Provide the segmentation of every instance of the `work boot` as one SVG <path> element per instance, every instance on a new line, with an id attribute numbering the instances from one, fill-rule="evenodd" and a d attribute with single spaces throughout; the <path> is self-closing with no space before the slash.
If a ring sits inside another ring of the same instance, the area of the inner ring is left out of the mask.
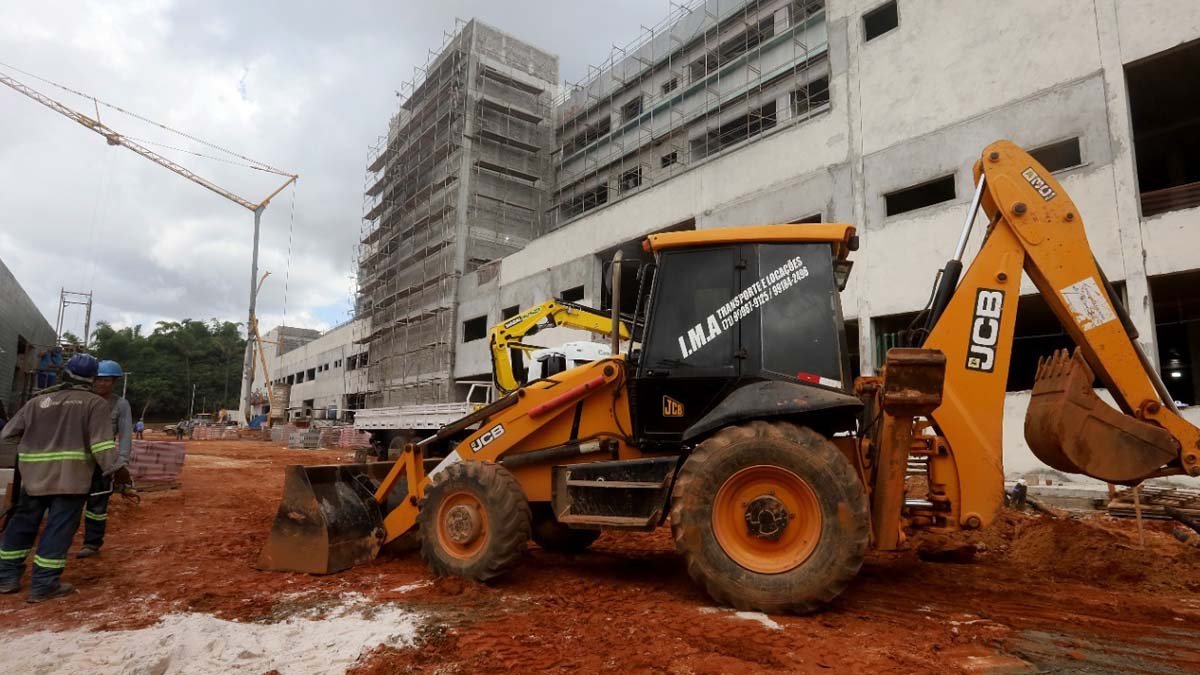
<path id="1" fill-rule="evenodd" d="M 19 579 L 10 581 L 0 582 L 0 594 L 13 594 L 20 590 L 21 585 Z"/>
<path id="2" fill-rule="evenodd" d="M 75 591 L 75 586 L 65 582 L 60 582 L 58 586 L 48 591 L 40 593 L 31 592 L 27 598 L 26 603 L 35 604 L 67 595 Z"/>
<path id="3" fill-rule="evenodd" d="M 77 552 L 76 557 L 79 559 L 85 559 L 97 555 L 99 552 L 99 548 L 88 545 L 85 545 Z"/>

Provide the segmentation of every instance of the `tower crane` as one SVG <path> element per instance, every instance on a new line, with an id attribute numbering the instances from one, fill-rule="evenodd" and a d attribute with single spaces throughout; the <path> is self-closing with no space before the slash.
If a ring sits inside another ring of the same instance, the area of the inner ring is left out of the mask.
<path id="1" fill-rule="evenodd" d="M 244 420 L 249 421 L 251 389 L 254 375 L 254 336 L 252 332 L 256 325 L 256 308 L 260 227 L 261 215 L 272 199 L 299 178 L 298 174 L 292 174 L 253 160 L 256 169 L 286 177 L 285 182 L 258 203 L 250 201 L 220 186 L 107 126 L 100 119 L 98 102 L 94 118 L 77 111 L 1 72 L 0 83 L 91 130 L 104 137 L 108 145 L 121 146 L 187 179 L 254 213 L 254 225 L 248 320 L 247 324 L 248 336 L 244 361 L 243 380 L 244 394 L 242 416 Z M 63 86 L 54 84 L 60 88 L 96 101 L 95 97 L 91 97 Z"/>

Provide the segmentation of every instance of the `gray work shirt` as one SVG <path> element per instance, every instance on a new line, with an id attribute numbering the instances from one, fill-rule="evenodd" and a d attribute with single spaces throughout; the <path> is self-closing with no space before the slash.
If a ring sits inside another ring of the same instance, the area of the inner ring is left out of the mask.
<path id="1" fill-rule="evenodd" d="M 122 397 L 116 396 L 108 399 L 111 406 L 111 414 L 114 436 L 117 442 L 119 464 L 123 466 L 129 464 L 131 455 L 132 443 L 132 430 L 133 426 L 131 414 L 131 408 L 127 400 Z"/>

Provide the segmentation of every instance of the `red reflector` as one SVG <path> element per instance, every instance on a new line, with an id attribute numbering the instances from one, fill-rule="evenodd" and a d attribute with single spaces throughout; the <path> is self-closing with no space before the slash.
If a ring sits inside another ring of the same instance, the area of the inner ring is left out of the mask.
<path id="1" fill-rule="evenodd" d="M 796 375 L 796 378 L 801 381 L 819 384 L 820 382 L 820 376 L 814 374 L 802 372 L 798 372 Z"/>

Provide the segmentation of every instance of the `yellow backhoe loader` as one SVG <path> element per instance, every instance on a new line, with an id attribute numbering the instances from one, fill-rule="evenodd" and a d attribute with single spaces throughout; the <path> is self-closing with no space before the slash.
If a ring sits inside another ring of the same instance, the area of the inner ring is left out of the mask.
<path id="1" fill-rule="evenodd" d="M 632 324 L 645 328 L 626 353 L 613 356 L 530 382 L 415 445 L 391 466 L 289 468 L 282 504 L 259 563 L 262 568 L 328 573 L 373 558 L 384 543 L 418 532 L 423 556 L 436 573 L 489 581 L 515 566 L 534 531 L 546 547 L 581 551 L 601 528 L 651 529 L 668 522 L 691 577 L 717 600 L 745 610 L 813 612 L 839 594 L 856 575 L 868 548 L 900 548 L 906 531 L 976 529 L 992 523 L 1002 502 L 1001 419 L 1022 275 L 1026 272 L 1078 347 L 1073 356 L 1054 354 L 1040 366 L 1026 423 L 1028 444 L 1042 460 L 1058 469 L 1123 484 L 1170 474 L 1200 475 L 1200 430 L 1182 419 L 1134 340 L 1130 323 L 1090 252 L 1081 215 L 1056 179 L 1018 146 L 1002 140 L 987 147 L 975 167 L 976 189 L 954 258 L 942 269 L 931 303 L 908 348 L 891 349 L 879 377 L 862 378 L 851 388 L 839 294 L 858 242 L 853 225 L 834 224 L 737 227 L 649 235 L 644 246 L 654 259 L 641 267 Z M 988 218 L 984 245 L 963 275 L 961 259 L 980 206 Z M 332 470 L 344 472 L 327 494 L 313 494 L 307 477 Z M 1094 374 L 1104 383 L 1121 410 L 1110 409 L 1091 389 Z M 905 481 L 917 466 L 925 496 L 907 500 Z M 450 438 L 456 441 L 445 456 L 428 458 L 425 451 Z M 611 297 L 621 298 L 618 273 Z"/>
<path id="2" fill-rule="evenodd" d="M 560 299 L 552 299 L 535 306 L 492 327 L 489 333 L 489 344 L 492 355 L 493 379 L 498 392 L 503 395 L 518 390 L 525 378 L 524 354 L 544 347 L 524 342 L 524 339 L 547 327 L 563 327 L 584 330 L 608 336 L 613 335 L 614 324 L 611 317 L 596 309 Z M 620 340 L 630 340 L 629 326 L 619 320 L 615 326 Z"/>

